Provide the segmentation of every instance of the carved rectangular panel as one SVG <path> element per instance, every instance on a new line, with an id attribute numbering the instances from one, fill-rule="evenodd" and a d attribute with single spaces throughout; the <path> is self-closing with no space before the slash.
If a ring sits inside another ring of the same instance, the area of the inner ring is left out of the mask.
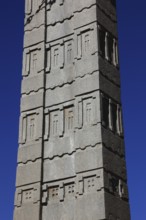
<path id="1" fill-rule="evenodd" d="M 33 202 L 33 189 L 28 189 L 30 190 L 23 191 L 22 196 L 22 204 L 25 203 Z"/>
<path id="2" fill-rule="evenodd" d="M 65 132 L 69 132 L 73 130 L 74 128 L 74 110 L 73 106 L 68 106 L 70 107 L 66 107 L 64 110 L 64 114 L 65 122 L 64 120 L 65 126 Z"/>

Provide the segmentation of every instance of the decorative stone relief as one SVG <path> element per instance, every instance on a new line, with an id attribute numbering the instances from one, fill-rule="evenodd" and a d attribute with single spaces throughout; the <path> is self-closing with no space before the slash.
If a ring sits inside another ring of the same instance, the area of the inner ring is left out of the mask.
<path id="1" fill-rule="evenodd" d="M 77 59 L 81 59 L 81 58 L 85 59 L 92 55 L 94 55 L 96 51 L 93 45 L 95 45 L 95 40 L 96 36 L 94 28 L 96 27 L 89 25 L 86 27 L 82 28 L 79 30 L 75 32 L 75 34 L 70 37 L 60 38 L 62 39 L 49 43 L 51 44 L 46 45 L 47 50 L 46 51 L 46 71 L 48 72 L 52 71 L 57 68 L 62 68 L 66 67 L 71 64 L 73 65 L 75 61 L 75 56 Z"/>
<path id="2" fill-rule="evenodd" d="M 22 196 L 22 204 L 25 203 L 33 202 L 33 189 L 28 189 L 30 190 L 23 191 Z"/>
<path id="3" fill-rule="evenodd" d="M 36 115 L 34 114 L 35 115 L 31 114 L 33 115 L 29 115 L 27 116 L 27 120 L 26 124 L 27 122 L 26 137 L 26 141 L 33 141 L 35 139 L 36 133 Z"/>
<path id="4" fill-rule="evenodd" d="M 70 197 L 70 196 L 74 197 L 75 195 L 76 190 L 75 189 L 75 183 L 70 183 L 68 184 L 67 184 L 63 187 L 65 187 L 64 191 L 65 189 L 65 197 Z"/>
<path id="5" fill-rule="evenodd" d="M 44 139 L 46 140 L 50 137 L 56 136 L 61 137 L 71 132 L 74 132 L 76 128 L 80 128 L 78 129 L 89 127 L 87 126 L 92 126 L 97 124 L 99 120 L 98 117 L 97 108 L 99 108 L 98 96 L 97 92 L 96 94 L 90 95 L 91 96 L 87 95 L 82 96 L 82 98 L 76 98 L 75 102 L 71 102 L 60 105 L 57 106 L 59 107 L 50 108 L 45 110 L 45 130 Z"/>
<path id="6" fill-rule="evenodd" d="M 76 114 L 77 116 L 75 120 L 76 120 L 76 124 L 77 128 L 83 128 L 81 127 L 91 126 L 97 124 L 98 118 L 97 112 L 98 104 L 99 104 L 97 100 L 98 100 L 98 98 L 95 94 L 95 96 L 84 95 L 81 99 L 79 97 L 76 101 L 75 110 L 76 110 Z"/>
<path id="7" fill-rule="evenodd" d="M 79 196 L 83 196 L 84 194 L 88 194 L 97 192 L 102 190 L 103 183 L 102 172 L 101 170 L 94 170 L 96 171 L 92 171 L 89 173 L 79 174 L 74 178 L 65 180 L 58 182 L 55 185 L 55 181 L 54 183 L 45 184 L 43 187 L 43 196 L 42 201 L 44 205 L 45 203 L 46 205 L 47 201 L 52 202 L 62 202 L 66 199 L 76 198 Z M 93 174 L 92 176 L 90 175 Z"/>
<path id="8" fill-rule="evenodd" d="M 24 49 L 24 54 L 23 58 L 24 56 L 23 63 L 23 76 L 25 77 L 29 76 L 31 77 L 36 75 L 44 69 L 44 46 L 41 44 L 37 46 L 33 46 L 29 48 Z"/>
<path id="9" fill-rule="evenodd" d="M 92 98 L 88 98 L 88 99 L 83 100 L 83 123 L 84 125 L 88 125 L 92 124 L 93 120 L 93 111 Z"/>
<path id="10" fill-rule="evenodd" d="M 82 34 L 82 38 L 83 40 L 82 41 L 83 55 L 84 56 L 88 55 L 88 52 L 90 55 L 90 50 L 91 38 L 90 40 L 91 36 L 90 38 L 90 33 L 87 32 L 86 34 L 86 32 Z"/>
<path id="11" fill-rule="evenodd" d="M 54 110 L 53 112 L 50 112 L 50 128 L 51 128 L 50 132 L 50 136 L 54 136 L 55 138 L 55 136 L 62 137 L 64 132 L 64 112 L 62 108 L 58 110 Z"/>
<path id="12" fill-rule="evenodd" d="M 73 106 L 69 106 L 69 107 L 64 108 L 64 112 L 65 122 L 65 132 L 69 132 L 73 130 L 74 128 L 74 111 Z"/>
<path id="13" fill-rule="evenodd" d="M 38 50 L 33 50 L 35 51 L 31 51 L 31 52 L 26 54 L 26 58 L 25 71 L 29 74 L 27 75 L 31 74 L 29 75 L 35 75 L 37 73 L 37 69 L 38 55 Z"/>
<path id="14" fill-rule="evenodd" d="M 96 176 L 92 176 L 90 177 L 84 178 L 84 191 L 85 193 L 88 192 L 86 193 L 93 191 L 95 191 L 97 187 Z"/>
<path id="15" fill-rule="evenodd" d="M 98 26 L 98 34 L 99 50 L 99 54 L 108 61 L 112 64 L 118 67 L 119 63 L 118 54 L 118 48 L 117 39 L 116 39 L 106 30 L 105 29 L 103 26 L 99 25 Z"/>
<path id="16" fill-rule="evenodd" d="M 102 125 L 111 130 L 115 133 L 116 133 L 122 136 L 123 134 L 122 118 L 121 107 L 119 103 L 117 103 L 106 95 L 102 93 L 101 95 L 102 111 Z"/>
<path id="17" fill-rule="evenodd" d="M 57 137 L 63 137 L 64 134 L 69 134 L 67 133 L 73 132 L 74 128 L 74 106 L 72 102 L 71 102 L 60 105 L 59 105 L 57 109 L 55 108 L 46 109 L 45 112 L 45 130 L 44 139 L 47 140 L 48 140 L 49 136 L 50 138 Z"/>
<path id="18" fill-rule="evenodd" d="M 39 109 L 36 111 L 31 111 L 26 113 L 22 113 L 20 120 L 20 126 L 19 139 L 19 143 L 22 144 L 29 143 L 33 143 L 35 141 L 40 140 L 38 139 L 42 137 L 42 130 L 39 129 L 42 128 L 42 124 L 41 120 L 42 116 L 42 111 L 43 110 Z"/>
<path id="19" fill-rule="evenodd" d="M 48 192 L 49 201 L 56 200 L 60 199 L 59 198 L 59 186 L 52 186 L 54 187 L 49 187 Z"/>
<path id="20" fill-rule="evenodd" d="M 46 54 L 46 72 L 54 71 L 56 69 L 61 69 L 68 66 L 69 65 L 73 64 L 74 57 L 74 53 L 73 48 L 74 48 L 73 43 L 73 39 L 71 38 L 65 38 L 58 41 L 51 43 L 47 45 Z"/>
<path id="21" fill-rule="evenodd" d="M 36 114 L 34 113 L 35 114 L 31 113 L 33 114 L 28 115 L 25 117 L 23 117 L 22 122 L 22 137 L 23 143 L 28 142 L 34 141 L 36 136 Z"/>
<path id="22" fill-rule="evenodd" d="M 35 185 L 26 186 L 22 187 L 21 188 L 16 190 L 15 197 L 15 206 L 20 207 L 24 205 L 25 204 L 34 203 L 38 203 L 40 200 L 40 186 L 39 184 L 35 184 Z"/>
<path id="23" fill-rule="evenodd" d="M 77 33 L 77 59 L 82 59 L 80 58 L 84 57 L 82 58 L 89 57 L 89 55 L 91 55 L 93 51 L 92 52 L 92 48 L 91 44 L 93 43 L 93 30 L 95 29 L 88 28 L 87 29 L 81 30 L 81 31 Z"/>
<path id="24" fill-rule="evenodd" d="M 114 8 L 109 6 L 111 1 L 115 6 L 115 0 L 105 1 L 101 0 L 97 1 L 93 0 L 25 0 L 26 4 L 25 27 L 24 47 L 23 70 L 23 82 L 20 125 L 20 133 L 19 140 L 21 151 L 18 162 L 18 168 L 16 185 L 17 189 L 15 202 L 17 211 L 15 219 L 31 220 L 46 219 L 48 215 L 51 220 L 59 219 L 64 220 L 75 219 L 100 219 L 119 220 L 110 209 L 110 215 L 105 217 L 106 204 L 110 202 L 110 198 L 120 201 L 127 200 L 127 186 L 125 181 L 125 165 L 123 155 L 121 155 L 121 161 L 115 150 L 105 147 L 104 140 L 110 145 L 116 145 L 116 138 L 123 140 L 117 134 L 122 135 L 123 131 L 122 126 L 122 116 L 120 103 L 114 101 L 119 99 L 120 88 L 115 81 L 119 82 L 118 67 L 118 46 L 116 34 L 116 22 Z M 102 132 L 102 128 L 113 135 L 103 137 Z M 106 91 L 107 95 L 103 95 L 103 100 L 100 95 L 100 91 Z M 111 173 L 105 177 L 106 169 Z M 40 182 L 35 187 L 32 183 Z M 90 206 L 94 208 L 90 214 Z M 103 126 L 101 126 L 101 113 L 102 115 L 102 122 Z M 48 207 L 42 207 L 42 204 L 48 206 Z M 39 191 L 43 185 L 42 192 Z M 106 203 L 106 192 L 108 194 Z M 103 64 L 103 71 L 100 69 Z M 70 213 L 67 211 L 72 208 Z M 107 27 L 108 31 L 103 27 Z M 74 202 L 77 198 L 78 202 Z"/>
<path id="25" fill-rule="evenodd" d="M 70 41 L 65 42 L 65 65 L 68 65 L 73 63 L 74 55 L 74 50 L 73 52 L 74 45 L 73 44 L 73 40 L 68 40 Z"/>
<path id="26" fill-rule="evenodd" d="M 127 201 L 128 197 L 127 186 L 125 182 L 118 177 L 112 174 L 108 174 L 109 184 L 108 189 L 110 192 L 111 193 L 123 199 L 126 199 Z"/>

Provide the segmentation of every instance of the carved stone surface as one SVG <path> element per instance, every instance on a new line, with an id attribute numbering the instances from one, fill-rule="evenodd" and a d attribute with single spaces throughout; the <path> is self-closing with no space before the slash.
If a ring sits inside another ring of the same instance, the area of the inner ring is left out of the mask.
<path id="1" fill-rule="evenodd" d="M 15 203 L 14 220 L 120 220 L 130 220 L 126 167 L 125 161 L 124 136 L 122 121 L 122 111 L 120 95 L 120 82 L 117 29 L 116 8 L 116 0 L 25 0 L 25 17 L 23 63 L 21 95 L 21 108 L 19 138 L 18 161 L 16 184 Z"/>

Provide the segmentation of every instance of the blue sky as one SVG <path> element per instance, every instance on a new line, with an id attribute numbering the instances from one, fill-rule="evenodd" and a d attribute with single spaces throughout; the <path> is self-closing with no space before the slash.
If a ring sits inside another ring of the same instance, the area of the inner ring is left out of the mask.
<path id="1" fill-rule="evenodd" d="M 122 99 L 124 120 L 126 151 L 126 155 L 128 174 L 129 191 L 130 195 L 131 215 L 131 220 L 146 220 L 146 210 L 145 206 L 146 202 L 146 139 L 146 83 L 146 57 L 145 53 L 146 49 L 146 0 L 126 0 L 128 1 L 117 0 L 119 38 L 121 71 Z M 0 143 L 0 199 L 0 220 L 12 220 L 15 184 L 17 149 L 19 112 L 22 58 L 23 34 L 24 1 L 17 0 L 13 1 L 11 0 L 3 1 L 1 0 L 0 15 L 0 77 Z"/>

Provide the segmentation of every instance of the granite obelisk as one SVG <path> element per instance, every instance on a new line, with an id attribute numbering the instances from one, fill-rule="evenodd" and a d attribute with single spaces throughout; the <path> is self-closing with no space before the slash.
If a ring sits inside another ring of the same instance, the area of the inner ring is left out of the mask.
<path id="1" fill-rule="evenodd" d="M 14 220 L 130 220 L 130 216 L 127 183 L 123 126 L 122 121 L 122 111 L 120 93 L 120 83 L 116 5 L 116 0 L 25 0 L 25 16 L 22 82 L 18 159 L 15 200 Z"/>

